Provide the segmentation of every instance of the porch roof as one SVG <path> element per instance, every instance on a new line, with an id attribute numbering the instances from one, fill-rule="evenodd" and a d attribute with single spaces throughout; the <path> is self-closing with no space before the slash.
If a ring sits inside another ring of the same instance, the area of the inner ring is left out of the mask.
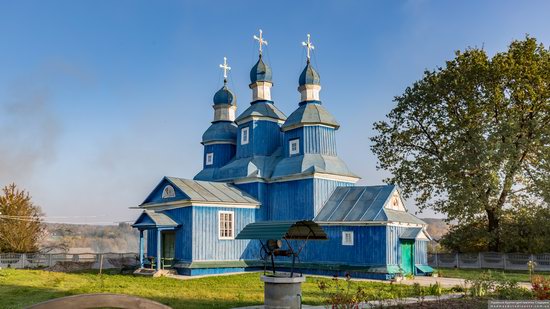
<path id="1" fill-rule="evenodd" d="M 166 228 L 174 228 L 179 226 L 180 224 L 177 223 L 165 214 L 147 210 L 145 210 L 138 218 L 132 226 L 132 227 L 140 229 Z"/>
<path id="2" fill-rule="evenodd" d="M 249 224 L 237 235 L 236 239 L 251 239 L 268 240 L 272 239 L 276 240 L 283 239 L 300 239 L 323 240 L 328 239 L 327 235 L 323 229 L 316 223 L 312 221 L 262 221 Z"/>
<path id="3" fill-rule="evenodd" d="M 400 239 L 411 240 L 415 240 L 418 238 L 422 238 L 426 239 L 431 240 L 431 238 L 428 233 L 424 233 L 423 228 L 417 227 L 408 227 L 410 228 L 405 228 L 401 234 L 399 236 Z"/>

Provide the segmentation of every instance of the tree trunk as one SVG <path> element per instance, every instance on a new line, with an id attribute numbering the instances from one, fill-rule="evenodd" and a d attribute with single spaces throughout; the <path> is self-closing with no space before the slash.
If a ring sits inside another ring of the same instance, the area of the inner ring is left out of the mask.
<path id="1" fill-rule="evenodd" d="M 500 237 L 499 224 L 500 219 L 497 213 L 497 209 L 493 208 L 486 209 L 488 221 L 488 230 L 490 238 L 490 243 L 489 241 L 488 247 L 489 251 L 495 252 L 499 252 L 500 246 Z"/>

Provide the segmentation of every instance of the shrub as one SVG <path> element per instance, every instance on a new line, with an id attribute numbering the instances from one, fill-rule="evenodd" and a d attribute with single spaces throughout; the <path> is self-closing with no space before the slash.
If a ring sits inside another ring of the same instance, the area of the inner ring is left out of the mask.
<path id="1" fill-rule="evenodd" d="M 533 276 L 532 281 L 532 290 L 535 297 L 540 300 L 550 300 L 550 279 L 542 276 Z"/>

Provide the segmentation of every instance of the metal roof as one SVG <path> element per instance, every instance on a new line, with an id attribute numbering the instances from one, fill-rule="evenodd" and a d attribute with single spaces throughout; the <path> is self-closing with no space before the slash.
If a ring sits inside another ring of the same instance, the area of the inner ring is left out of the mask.
<path id="1" fill-rule="evenodd" d="M 299 85 L 301 86 L 307 84 L 313 84 L 320 85 L 320 76 L 318 73 L 309 62 L 308 62 L 304 68 L 299 78 Z"/>
<path id="2" fill-rule="evenodd" d="M 400 239 L 405 239 L 412 240 L 416 239 L 422 230 L 422 228 L 416 227 L 414 228 L 405 228 L 401 234 L 399 236 Z"/>
<path id="3" fill-rule="evenodd" d="M 251 116 L 266 117 L 280 120 L 284 120 L 287 118 L 285 114 L 278 109 L 273 103 L 272 101 L 256 101 L 251 104 L 243 113 L 236 118 L 235 122 L 238 123 L 244 119 Z"/>
<path id="4" fill-rule="evenodd" d="M 304 154 L 302 155 L 297 155 L 281 159 L 275 167 L 271 176 L 272 178 L 276 178 L 299 174 L 323 173 L 359 178 L 358 176 L 351 172 L 347 166 L 339 157 L 317 154 Z"/>
<path id="5" fill-rule="evenodd" d="M 217 121 L 212 123 L 208 129 L 206 130 L 202 136 L 202 143 L 217 141 L 221 141 L 230 142 L 236 143 L 237 131 L 237 127 L 235 123 L 227 121 Z"/>
<path id="6" fill-rule="evenodd" d="M 283 125 L 281 130 L 289 130 L 298 127 L 302 125 L 311 124 L 322 124 L 330 126 L 337 128 L 341 126 L 339 124 L 336 120 L 320 103 L 319 101 L 312 101 L 310 102 L 305 102 L 289 116 Z"/>
<path id="7" fill-rule="evenodd" d="M 250 195 L 230 184 L 221 182 L 213 182 L 192 180 L 173 177 L 165 177 L 185 194 L 188 196 L 191 201 L 198 202 L 202 201 L 207 202 L 241 203 L 258 205 L 260 203 Z"/>
<path id="8" fill-rule="evenodd" d="M 394 185 L 384 185 L 380 186 L 367 186 L 337 187 L 314 220 L 318 222 L 366 222 L 370 221 L 385 222 L 398 222 L 420 224 L 424 225 L 426 223 L 407 212 L 399 210 L 387 209 L 384 207 L 386 203 L 391 197 L 396 188 Z"/>
<path id="9" fill-rule="evenodd" d="M 180 225 L 165 214 L 152 211 L 145 210 L 138 218 L 132 226 L 136 228 L 141 228 L 145 229 L 149 228 L 170 227 L 176 227 Z"/>
<path id="10" fill-rule="evenodd" d="M 283 239 L 300 239 L 323 240 L 329 239 L 321 227 L 316 223 L 312 221 L 262 221 L 249 224 L 237 235 L 236 239 L 251 239 L 268 240 L 272 239 L 276 240 Z"/>

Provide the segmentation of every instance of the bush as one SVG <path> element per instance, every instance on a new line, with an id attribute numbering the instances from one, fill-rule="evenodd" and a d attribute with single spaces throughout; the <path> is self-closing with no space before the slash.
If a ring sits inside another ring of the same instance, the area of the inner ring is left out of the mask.
<path id="1" fill-rule="evenodd" d="M 550 300 L 550 279 L 542 276 L 533 276 L 532 283 L 532 290 L 535 297 L 540 300 Z"/>

